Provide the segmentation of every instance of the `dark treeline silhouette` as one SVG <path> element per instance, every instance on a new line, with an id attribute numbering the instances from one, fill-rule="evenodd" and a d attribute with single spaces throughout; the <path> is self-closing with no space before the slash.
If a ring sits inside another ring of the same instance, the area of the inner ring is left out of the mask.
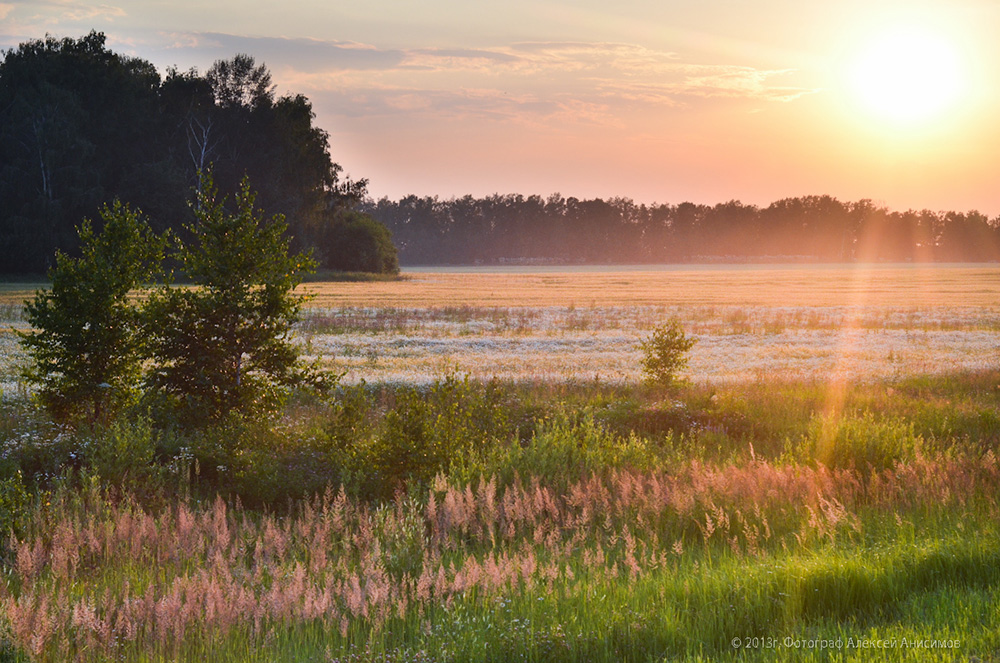
<path id="1" fill-rule="evenodd" d="M 919 261 L 976 262 L 1000 260 L 1000 217 L 991 219 L 977 212 L 891 211 L 868 200 L 846 203 L 826 195 L 783 199 L 764 208 L 735 201 L 709 206 L 690 203 L 644 205 L 625 198 L 581 200 L 556 194 L 548 197 L 513 195 L 449 199 L 409 196 L 397 201 L 386 199 L 364 202 L 361 208 L 390 228 L 403 264 L 484 264 L 649 263 L 719 261 L 784 262 Z"/>
<path id="2" fill-rule="evenodd" d="M 140 208 L 157 231 L 180 228 L 194 220 L 189 203 L 200 171 L 210 167 L 222 194 L 234 194 L 244 174 L 258 193 L 257 203 L 267 214 L 285 214 L 296 250 L 313 248 L 322 268 L 358 271 L 394 272 L 398 258 L 407 264 L 594 263 L 649 263 L 714 260 L 745 261 L 990 261 L 1000 259 L 1000 218 L 990 219 L 976 212 L 891 211 L 868 201 L 844 203 L 825 195 L 786 199 L 762 208 L 733 201 L 712 206 L 688 203 L 644 205 L 620 197 L 608 200 L 509 195 L 444 200 L 411 196 L 396 201 L 367 199 L 366 180 L 350 181 L 331 157 L 327 132 L 315 126 L 311 102 L 302 95 L 276 96 L 269 71 L 246 54 L 215 62 L 206 72 L 169 70 L 162 77 L 150 62 L 110 52 L 104 34 L 93 32 L 81 38 L 33 40 L 3 53 L 0 63 L 0 273 L 42 273 L 52 266 L 57 248 L 72 254 L 77 248 L 76 226 L 86 217 L 99 222 L 99 206 L 116 198 Z"/>
<path id="3" fill-rule="evenodd" d="M 179 229 L 194 220 L 189 204 L 201 170 L 210 169 L 221 193 L 233 196 L 245 174 L 258 194 L 257 203 L 267 214 L 285 214 L 297 249 L 313 248 L 322 268 L 392 272 L 396 266 L 395 252 L 386 229 L 352 208 L 366 195 L 366 180 L 349 181 L 331 158 L 327 133 L 313 124 L 314 114 L 309 100 L 301 95 L 276 96 L 269 70 L 246 54 L 215 62 L 206 72 L 169 70 L 163 78 L 150 62 L 108 51 L 104 34 L 93 32 L 81 38 L 32 40 L 4 53 L 0 65 L 0 273 L 42 273 L 53 265 L 56 248 L 73 254 L 78 246 L 76 228 L 86 216 L 99 223 L 99 206 L 116 198 L 142 209 L 156 230 Z"/>

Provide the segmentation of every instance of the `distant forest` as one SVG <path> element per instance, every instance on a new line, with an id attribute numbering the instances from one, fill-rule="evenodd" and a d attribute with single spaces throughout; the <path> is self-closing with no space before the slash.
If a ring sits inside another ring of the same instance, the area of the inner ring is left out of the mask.
<path id="1" fill-rule="evenodd" d="M 297 250 L 312 250 L 322 268 L 349 271 L 397 272 L 396 253 L 386 229 L 354 208 L 366 194 L 366 180 L 348 181 L 331 157 L 327 132 L 313 125 L 314 115 L 309 99 L 301 95 L 276 96 L 269 70 L 246 54 L 215 62 L 206 72 L 169 70 L 163 78 L 150 62 L 108 51 L 104 34 L 93 32 L 81 38 L 32 40 L 4 53 L 0 65 L 0 274 L 41 274 L 53 265 L 56 249 L 72 254 L 78 249 L 76 227 L 87 217 L 99 224 L 99 207 L 118 199 L 142 210 L 157 233 L 170 229 L 183 239 L 194 218 L 190 205 L 201 170 L 209 170 L 221 193 L 232 197 L 244 175 L 257 195 L 257 204 L 267 215 L 284 214 Z"/>
<path id="2" fill-rule="evenodd" d="M 810 196 L 780 200 L 764 208 L 735 201 L 709 206 L 690 203 L 646 205 L 622 198 L 583 200 L 554 196 L 495 195 L 483 198 L 466 197 L 448 200 L 411 196 L 398 200 L 365 201 L 361 208 L 390 229 L 402 264 L 525 264 L 714 262 L 792 262 L 911 261 L 982 262 L 1000 260 L 1000 217 L 991 219 L 977 212 L 891 211 L 868 200 L 846 203 L 829 196 Z"/>
<path id="3" fill-rule="evenodd" d="M 100 206 L 118 199 L 142 210 L 158 233 L 170 229 L 182 239 L 194 218 L 190 205 L 201 170 L 209 169 L 222 193 L 232 195 L 245 174 L 264 213 L 285 215 L 296 250 L 312 250 L 322 269 L 395 273 L 402 264 L 508 264 L 641 263 L 720 261 L 1000 261 L 1000 221 L 975 212 L 890 211 L 867 200 L 847 204 L 825 195 L 782 200 L 762 208 L 736 201 L 710 206 L 689 203 L 646 205 L 622 198 L 583 200 L 559 196 L 498 195 L 444 200 L 433 197 L 371 200 L 365 180 L 348 180 L 331 156 L 328 133 L 315 126 L 311 102 L 301 94 L 277 96 L 269 71 L 247 54 L 216 62 L 206 72 L 169 70 L 162 76 L 150 62 L 108 51 L 104 34 L 93 32 L 81 38 L 32 40 L 3 53 L 0 62 L 0 274 L 42 274 L 53 265 L 57 249 L 72 254 L 78 249 L 76 228 L 86 217 L 98 222 Z"/>

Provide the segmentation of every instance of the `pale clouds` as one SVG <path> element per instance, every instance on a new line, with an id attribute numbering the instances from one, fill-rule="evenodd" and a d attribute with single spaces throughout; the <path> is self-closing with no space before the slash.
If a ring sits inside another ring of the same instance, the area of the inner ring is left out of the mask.
<path id="1" fill-rule="evenodd" d="M 693 65 L 676 52 L 630 43 L 606 41 L 524 41 L 492 46 L 395 48 L 344 40 L 230 34 L 224 31 L 161 31 L 108 36 L 111 43 L 126 45 L 130 54 L 149 59 L 162 68 L 173 65 L 206 69 L 216 60 L 247 52 L 270 67 L 281 92 L 302 92 L 319 102 L 330 101 L 323 114 L 344 117 L 398 117 L 495 122 L 540 128 L 577 124 L 592 127 L 623 128 L 626 115 L 710 104 L 763 104 L 792 101 L 815 90 L 781 85 L 785 70 L 765 70 L 727 63 Z M 77 0 L 46 0 L 30 5 L 38 10 L 29 17 L 26 4 L 0 4 L 0 9 L 28 23 L 51 23 L 55 15 L 67 24 L 88 21 L 98 25 L 126 15 L 120 7 Z"/>
<path id="2" fill-rule="evenodd" d="M 0 48 L 15 48 L 19 43 L 32 39 L 40 39 L 49 34 L 58 37 L 79 37 L 95 29 L 108 31 L 111 27 L 125 23 L 128 17 L 126 10 L 116 5 L 89 2 L 82 0 L 11 0 L 0 4 Z M 128 43 L 130 35 L 122 35 L 121 43 Z"/>
<path id="3" fill-rule="evenodd" d="M 41 21 L 46 24 L 53 25 L 69 22 L 96 21 L 112 20 L 127 16 L 126 11 L 120 7 L 107 4 L 87 2 L 83 0 L 33 0 L 29 2 L 17 2 L 7 6 L 12 8 L 21 7 L 29 20 Z"/>
<path id="4" fill-rule="evenodd" d="M 785 86 L 779 82 L 791 70 L 765 70 L 729 64 L 690 64 L 677 54 L 625 43 L 545 42 L 512 44 L 498 47 L 458 49 L 384 49 L 358 43 L 295 39 L 239 37 L 214 33 L 194 36 L 197 44 L 224 57 L 236 52 L 250 52 L 272 67 L 283 86 L 317 96 L 340 99 L 338 115 L 391 115 L 432 113 L 454 118 L 464 116 L 523 123 L 578 121 L 587 124 L 621 125 L 620 112 L 642 105 L 665 108 L 732 101 L 763 102 L 788 102 L 817 89 Z"/>

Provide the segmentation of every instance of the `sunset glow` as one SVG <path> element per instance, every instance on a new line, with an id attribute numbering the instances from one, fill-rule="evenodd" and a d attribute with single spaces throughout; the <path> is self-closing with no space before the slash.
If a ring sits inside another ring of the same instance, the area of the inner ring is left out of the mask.
<path id="1" fill-rule="evenodd" d="M 911 125 L 933 120 L 962 101 L 964 68 L 954 47 L 942 38 L 930 32 L 914 29 L 896 29 L 881 35 L 858 52 L 850 73 L 858 101 L 868 111 L 885 120 Z"/>
<path id="2" fill-rule="evenodd" d="M 330 134 L 331 155 L 352 178 L 366 178 L 373 197 L 492 195 L 498 193 L 630 198 L 640 203 L 719 203 L 734 199 L 763 206 L 787 197 L 827 194 L 846 201 L 870 199 L 897 210 L 978 210 L 993 217 L 1000 213 L 1000 192 L 994 180 L 1000 169 L 1000 45 L 994 33 L 1000 22 L 1000 3 L 977 0 L 894 0 L 877 4 L 856 0 L 827 3 L 775 0 L 760 3 L 622 2 L 613 6 L 594 0 L 560 4 L 545 0 L 470 5 L 456 0 L 409 3 L 380 0 L 350 6 L 309 0 L 286 2 L 278 14 L 261 2 L 177 3 L 8 0 L 0 3 L 0 49 L 46 35 L 78 37 L 94 29 L 107 34 L 109 48 L 151 61 L 163 74 L 169 66 L 205 72 L 215 61 L 245 52 L 269 67 L 279 94 L 303 94 L 311 101 L 318 125 Z"/>

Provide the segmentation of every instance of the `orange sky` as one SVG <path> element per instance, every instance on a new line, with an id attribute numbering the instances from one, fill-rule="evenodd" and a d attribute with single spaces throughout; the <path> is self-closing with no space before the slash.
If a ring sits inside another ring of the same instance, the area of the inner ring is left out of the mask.
<path id="1" fill-rule="evenodd" d="M 973 209 L 1000 215 L 1000 90 L 1000 47 L 994 33 L 1000 25 L 1000 3 L 990 0 L 802 2 L 798 0 L 630 0 L 621 2 L 526 0 L 486 3 L 463 0 L 373 0 L 349 5 L 318 0 L 292 0 L 281 3 L 227 0 L 212 3 L 105 0 L 0 0 L 0 46 L 46 35 L 79 36 L 94 28 L 106 32 L 111 48 L 167 65 L 205 69 L 216 59 L 244 51 L 269 64 L 280 92 L 303 92 L 314 102 L 318 124 L 330 132 L 334 158 L 354 177 L 367 177 L 373 196 L 490 194 L 510 192 L 632 198 L 644 202 L 720 202 L 733 199 L 762 204 L 787 196 L 829 194 L 845 200 L 870 198 L 894 208 Z M 909 76 L 909 89 L 876 108 L 872 96 Z M 888 39 L 903 27 L 922 35 L 907 46 Z M 892 104 L 937 109 L 915 121 Z M 889 65 L 897 68 L 862 91 L 865 75 Z"/>

